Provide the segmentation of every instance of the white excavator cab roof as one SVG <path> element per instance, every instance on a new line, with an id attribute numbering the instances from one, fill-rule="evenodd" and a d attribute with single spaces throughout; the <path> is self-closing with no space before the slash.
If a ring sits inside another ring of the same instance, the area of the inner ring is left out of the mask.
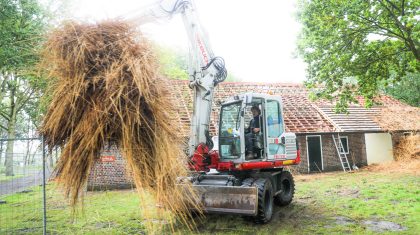
<path id="1" fill-rule="evenodd" d="M 245 104 L 250 105 L 252 104 L 255 99 L 262 99 L 266 100 L 270 99 L 273 100 L 278 100 L 283 107 L 282 100 L 280 96 L 277 96 L 269 94 L 260 93 L 256 93 L 248 92 L 250 93 L 245 93 L 237 95 L 230 97 L 224 102 L 223 101 L 222 105 L 230 104 L 229 103 L 240 101 L 245 101 Z"/>

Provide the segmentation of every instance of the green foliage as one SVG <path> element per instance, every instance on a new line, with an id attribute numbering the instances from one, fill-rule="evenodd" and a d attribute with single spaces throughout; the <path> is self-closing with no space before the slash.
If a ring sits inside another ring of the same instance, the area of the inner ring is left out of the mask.
<path id="1" fill-rule="evenodd" d="M 17 137 L 28 131 L 24 125 L 28 119 L 35 125 L 39 120 L 39 114 L 38 109 L 39 99 L 42 95 L 45 85 L 44 79 L 36 75 L 35 66 L 38 60 L 38 51 L 41 46 L 43 39 L 43 35 L 47 27 L 50 16 L 48 12 L 35 0 L 23 0 L 19 1 L 9 0 L 0 0 L 0 83 L 1 87 L 0 94 L 0 128 L 7 130 L 9 134 L 16 131 Z M 10 130 L 15 128 L 9 124 L 14 121 L 18 121 L 16 130 Z"/>
<path id="2" fill-rule="evenodd" d="M 387 0 L 372 1 L 358 0 L 351 1 L 343 0 L 300 0 L 298 16 L 303 26 L 298 45 L 298 51 L 308 65 L 308 78 L 306 82 L 307 87 L 318 92 L 316 97 L 320 97 L 335 100 L 339 109 L 345 109 L 349 102 L 356 102 L 354 96 L 362 95 L 367 101 L 367 107 L 372 105 L 372 99 L 378 92 L 382 84 L 387 85 L 398 81 L 408 73 L 418 74 L 420 70 L 420 51 L 419 47 L 420 27 L 418 23 L 418 10 L 420 6 L 420 2 L 415 0 L 397 0 L 393 1 Z"/>
<path id="3" fill-rule="evenodd" d="M 413 106 L 420 107 L 420 73 L 409 73 L 400 80 L 385 88 L 385 92 L 393 97 Z"/>
<path id="4" fill-rule="evenodd" d="M 165 76 L 170 79 L 187 80 L 189 79 L 188 70 L 188 60 L 187 56 L 188 56 L 187 52 L 182 51 L 160 46 L 156 46 L 158 53 L 158 57 L 161 68 L 161 73 Z M 225 81 L 230 82 L 236 82 L 240 81 L 240 79 L 228 72 L 227 77 Z"/>
<path id="5" fill-rule="evenodd" d="M 188 70 L 187 55 L 185 52 L 173 50 L 173 49 L 161 47 L 157 47 L 158 55 L 159 62 L 161 67 L 161 73 L 168 78 L 171 79 L 188 80 Z"/>
<path id="6" fill-rule="evenodd" d="M 29 65 L 33 65 L 37 60 L 35 49 L 39 47 L 46 24 L 47 19 L 44 10 L 36 0 L 23 0 L 19 1 L 11 0 L 0 0 L 0 67 L 1 71 L 16 71 L 18 72 L 25 71 Z"/>

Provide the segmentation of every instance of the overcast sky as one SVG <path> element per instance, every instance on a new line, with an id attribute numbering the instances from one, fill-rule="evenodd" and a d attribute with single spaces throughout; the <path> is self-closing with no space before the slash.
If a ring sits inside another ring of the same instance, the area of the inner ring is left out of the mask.
<path id="1" fill-rule="evenodd" d="M 213 51 L 217 56 L 221 56 L 225 59 L 227 70 L 244 81 L 263 82 L 302 82 L 305 78 L 305 66 L 302 60 L 294 58 L 294 53 L 296 46 L 296 41 L 300 26 L 296 21 L 294 16 L 296 0 L 286 0 L 195 0 L 202 26 L 207 30 Z M 73 16 L 80 19 L 98 20 L 118 17 L 128 14 L 134 14 L 145 6 L 156 1 L 150 0 L 75 0 Z M 150 38 L 162 45 L 187 51 L 188 42 L 181 18 L 179 15 L 170 20 L 148 24 L 143 27 L 142 31 Z"/>

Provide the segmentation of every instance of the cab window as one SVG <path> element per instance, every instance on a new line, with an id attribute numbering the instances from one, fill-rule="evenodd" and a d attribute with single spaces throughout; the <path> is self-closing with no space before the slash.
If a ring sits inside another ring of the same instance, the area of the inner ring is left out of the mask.
<path id="1" fill-rule="evenodd" d="M 268 137 L 271 138 L 276 138 L 278 137 L 282 134 L 283 130 L 283 126 L 282 119 L 279 102 L 274 100 L 268 100 L 266 104 L 267 121 Z"/>
<path id="2" fill-rule="evenodd" d="M 219 135 L 219 152 L 222 158 L 240 158 L 240 129 L 239 131 L 240 125 L 240 118 L 241 102 L 237 102 L 239 103 L 234 103 L 222 106 L 221 113 Z"/>

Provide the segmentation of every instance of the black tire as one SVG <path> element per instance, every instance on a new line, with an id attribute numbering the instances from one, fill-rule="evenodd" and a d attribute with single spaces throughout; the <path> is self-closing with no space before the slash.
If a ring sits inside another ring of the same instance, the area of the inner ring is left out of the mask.
<path id="1" fill-rule="evenodd" d="M 281 193 L 279 194 L 274 197 L 274 203 L 278 206 L 285 206 L 291 203 L 293 199 L 294 195 L 295 187 L 294 180 L 292 174 L 288 171 L 284 171 L 281 173 L 280 180 Z"/>
<path id="2" fill-rule="evenodd" d="M 273 213 L 273 188 L 270 180 L 268 179 L 261 178 L 256 180 L 256 181 L 252 184 L 258 188 L 258 210 L 257 214 L 254 218 L 255 223 L 266 223 L 270 221 L 272 217 Z"/>
<path id="3" fill-rule="evenodd" d="M 251 187 L 253 183 L 255 180 L 254 178 L 247 178 L 243 180 L 241 186 L 244 187 Z"/>
<path id="4" fill-rule="evenodd" d="M 253 184 L 255 180 L 254 178 L 245 178 L 242 182 L 241 187 L 252 187 Z M 242 218 L 246 221 L 253 221 L 253 217 L 251 216 L 242 216 Z"/>

